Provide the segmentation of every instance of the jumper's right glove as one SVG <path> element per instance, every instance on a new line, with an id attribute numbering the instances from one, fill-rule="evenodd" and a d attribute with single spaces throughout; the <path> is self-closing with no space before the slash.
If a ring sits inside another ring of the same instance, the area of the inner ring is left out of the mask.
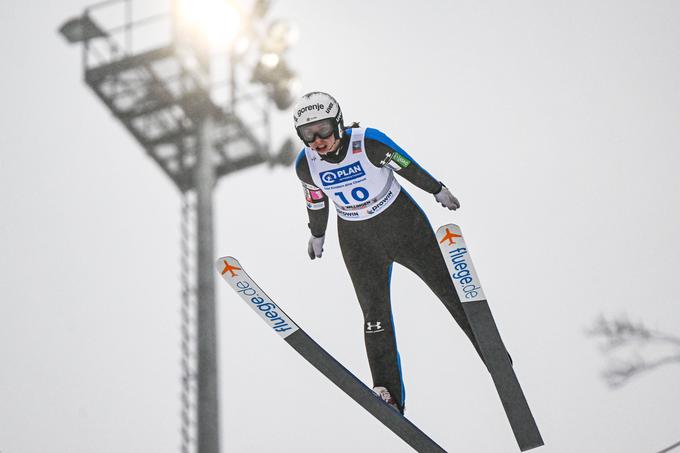
<path id="1" fill-rule="evenodd" d="M 455 210 L 460 208 L 460 204 L 456 197 L 451 193 L 447 187 L 442 184 L 442 187 L 438 193 L 434 194 L 435 200 L 450 210 Z"/>
<path id="2" fill-rule="evenodd" d="M 321 258 L 323 250 L 323 246 L 325 238 L 325 234 L 324 236 L 318 237 L 312 236 L 309 241 L 308 246 L 308 252 L 310 259 Z"/>

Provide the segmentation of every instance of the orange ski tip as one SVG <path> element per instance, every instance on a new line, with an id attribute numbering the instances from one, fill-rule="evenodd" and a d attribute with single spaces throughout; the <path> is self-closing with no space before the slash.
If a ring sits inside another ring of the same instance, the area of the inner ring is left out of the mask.
<path id="1" fill-rule="evenodd" d="M 447 240 L 449 240 L 449 245 L 452 245 L 456 243 L 454 239 L 455 238 L 459 238 L 463 236 L 451 232 L 448 227 L 445 227 L 445 234 L 439 242 L 443 243 Z"/>
<path id="2" fill-rule="evenodd" d="M 215 261 L 222 262 L 224 260 L 236 260 L 233 256 L 227 255 L 223 256 L 221 256 Z"/>
<path id="3" fill-rule="evenodd" d="M 243 270 L 236 265 L 241 264 L 234 258 L 230 256 L 226 256 L 219 258 L 216 262 L 217 268 L 223 267 L 221 271 L 220 270 L 221 275 L 225 275 L 228 272 L 230 272 L 232 278 L 237 276 L 237 273 L 234 271 Z"/>

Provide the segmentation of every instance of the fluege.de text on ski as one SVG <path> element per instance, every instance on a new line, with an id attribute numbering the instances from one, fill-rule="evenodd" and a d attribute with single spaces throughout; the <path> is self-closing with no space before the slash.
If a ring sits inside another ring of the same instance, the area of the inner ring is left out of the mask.
<path id="1" fill-rule="evenodd" d="M 468 264 L 465 258 L 468 249 L 460 247 L 456 249 L 448 251 L 451 262 L 455 271 L 452 275 L 454 280 L 462 291 L 466 299 L 470 300 L 475 298 L 478 296 L 481 289 L 474 280 L 473 274 L 468 269 Z M 463 303 L 466 300 L 462 300 Z"/>
<path id="2" fill-rule="evenodd" d="M 257 292 L 257 290 L 251 286 L 249 282 L 241 280 L 236 283 L 237 291 L 250 298 L 250 302 L 259 310 L 265 319 L 274 330 L 279 333 L 282 333 L 293 329 L 292 324 L 282 312 L 280 313 L 274 310 L 278 308 L 273 302 L 267 300 Z"/>

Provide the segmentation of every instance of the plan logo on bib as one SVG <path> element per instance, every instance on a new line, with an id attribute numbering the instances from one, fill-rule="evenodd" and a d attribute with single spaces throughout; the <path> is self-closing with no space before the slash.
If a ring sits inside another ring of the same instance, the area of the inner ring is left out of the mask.
<path id="1" fill-rule="evenodd" d="M 365 176 L 364 170 L 360 162 L 355 162 L 355 163 L 335 169 L 321 172 L 319 175 L 323 185 L 326 186 L 330 186 L 359 178 Z"/>

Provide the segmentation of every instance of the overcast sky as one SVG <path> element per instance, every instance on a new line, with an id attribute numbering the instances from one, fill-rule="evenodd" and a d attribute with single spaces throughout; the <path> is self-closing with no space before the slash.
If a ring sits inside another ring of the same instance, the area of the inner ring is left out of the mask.
<path id="1" fill-rule="evenodd" d="M 599 314 L 626 314 L 656 329 L 679 334 L 680 214 L 680 3 L 668 0 L 426 2 L 380 1 L 311 2 L 278 0 L 271 14 L 298 22 L 301 39 L 290 55 L 290 64 L 300 72 L 304 91 L 325 90 L 335 94 L 347 118 L 384 131 L 457 195 L 463 207 L 454 214 L 440 207 L 431 196 L 404 182 L 436 227 L 451 222 L 461 224 L 494 315 L 546 444 L 539 451 L 555 453 L 588 452 L 653 453 L 679 440 L 680 366 L 662 367 L 613 392 L 599 378 L 606 361 L 584 331 Z M 0 254 L 0 449 L 1 453 L 83 452 L 179 452 L 180 438 L 180 199 L 173 185 L 82 81 L 79 49 L 67 45 L 56 31 L 64 20 L 81 12 L 88 2 L 77 0 L 20 2 L 0 1 L 0 53 L 3 59 L 0 89 Z M 267 328 L 226 285 L 217 280 L 223 452 L 408 452 L 410 448 L 331 384 Z M 221 180 L 216 190 L 216 256 L 232 254 L 299 325 L 361 379 L 371 383 L 363 345 L 361 313 L 342 262 L 332 217 L 322 260 L 310 261 L 306 254 L 308 231 L 303 193 L 292 168 L 258 166 Z M 492 382 L 471 346 L 438 300 L 414 275 L 396 265 L 392 281 L 393 306 L 407 394 L 407 416 L 448 450 L 475 453 L 518 451 Z M 292 131 L 287 112 L 276 119 L 275 146 Z M 161 0 L 137 0 L 137 9 L 164 10 Z"/>

